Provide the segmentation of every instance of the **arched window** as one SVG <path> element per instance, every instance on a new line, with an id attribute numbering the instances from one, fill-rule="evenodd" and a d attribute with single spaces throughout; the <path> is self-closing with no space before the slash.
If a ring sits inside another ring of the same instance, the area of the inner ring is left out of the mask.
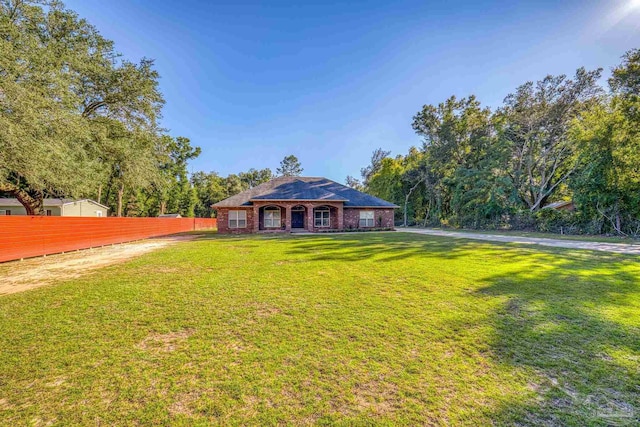
<path id="1" fill-rule="evenodd" d="M 314 209 L 314 226 L 320 228 L 326 228 L 330 227 L 330 209 L 325 206 Z"/>
<path id="2" fill-rule="evenodd" d="M 279 228 L 281 225 L 281 212 L 280 208 L 272 206 L 264 208 L 264 228 Z"/>

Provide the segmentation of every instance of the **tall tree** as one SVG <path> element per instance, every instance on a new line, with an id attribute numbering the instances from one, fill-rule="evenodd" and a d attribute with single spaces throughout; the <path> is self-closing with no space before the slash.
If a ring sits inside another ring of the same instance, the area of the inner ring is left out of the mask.
<path id="1" fill-rule="evenodd" d="M 257 170 L 252 168 L 246 172 L 242 172 L 239 174 L 239 178 L 247 189 L 249 189 L 268 181 L 273 178 L 273 174 L 270 168 L 266 168 L 261 170 Z"/>
<path id="2" fill-rule="evenodd" d="M 362 184 L 360 180 L 350 175 L 348 175 L 345 180 L 345 184 L 349 187 L 354 189 L 360 191 L 364 190 L 364 186 Z"/>
<path id="3" fill-rule="evenodd" d="M 490 109 L 482 107 L 479 101 L 473 96 L 460 99 L 451 97 L 438 105 L 425 105 L 413 118 L 413 128 L 417 134 L 423 137 L 424 167 L 418 175 L 425 181 L 425 189 L 429 190 L 432 203 L 428 211 L 440 219 L 460 216 L 460 202 L 463 195 L 472 184 L 473 176 L 481 166 L 480 162 L 493 153 L 488 148 L 493 142 Z M 472 205 L 481 201 L 477 199 L 467 201 Z"/>
<path id="4" fill-rule="evenodd" d="M 195 215 L 198 217 L 213 217 L 213 212 L 211 205 L 227 197 L 227 191 L 225 181 L 226 180 L 214 172 L 209 173 L 201 172 L 196 172 L 191 177 L 191 182 L 195 191 L 197 200 L 195 207 Z"/>
<path id="5" fill-rule="evenodd" d="M 572 122 L 591 106 L 599 102 L 602 91 L 597 82 L 601 75 L 601 69 L 590 71 L 580 68 L 573 79 L 569 79 L 564 75 L 547 77 L 537 83 L 529 82 L 517 88 L 516 92 L 507 96 L 505 100 L 505 105 L 500 111 L 504 125 L 500 131 L 500 136 L 511 149 L 510 162 L 507 166 L 515 191 L 522 202 L 532 211 L 540 209 L 561 185 L 565 184 L 576 169 L 576 146 L 568 136 L 568 131 Z"/>
<path id="6" fill-rule="evenodd" d="M 123 123 L 111 119 L 108 133 L 105 138 L 106 143 L 101 151 L 103 163 L 108 169 L 108 178 L 106 188 L 106 197 L 108 201 L 110 197 L 115 197 L 115 214 L 119 217 L 123 215 L 124 202 L 128 193 L 134 193 L 139 189 L 150 187 L 151 183 L 158 179 L 160 174 L 156 161 L 156 153 L 155 136 L 145 132 L 137 132 L 128 130 Z"/>
<path id="7" fill-rule="evenodd" d="M 623 63 L 613 69 L 612 76 L 609 80 L 609 83 L 612 91 L 632 100 L 637 100 L 640 95 L 640 49 L 631 49 L 623 55 Z"/>
<path id="8" fill-rule="evenodd" d="M 91 133 L 87 123 L 80 119 L 80 98 L 71 88 L 79 86 L 83 67 L 103 65 L 100 55 L 110 50 L 109 43 L 100 37 L 95 30 L 56 3 L 49 4 L 47 13 L 36 2 L 11 0 L 0 2 L 0 116 L 0 190 L 15 197 L 22 203 L 29 214 L 43 214 L 42 201 L 45 194 L 75 193 L 86 189 L 92 163 L 85 153 L 91 142 Z"/>
<path id="9" fill-rule="evenodd" d="M 184 137 L 173 138 L 164 134 L 159 140 L 157 146 L 158 168 L 160 172 L 156 179 L 152 181 L 151 199 L 155 201 L 153 208 L 146 214 L 150 215 L 170 213 L 179 213 L 183 216 L 193 216 L 193 206 L 195 202 L 193 195 L 193 190 L 188 178 L 187 163 L 191 160 L 199 156 L 201 152 L 200 147 L 192 147 L 189 139 Z"/>
<path id="10" fill-rule="evenodd" d="M 590 219 L 599 226 L 589 231 L 594 232 L 611 231 L 619 234 L 636 236 L 640 235 L 640 67 L 640 50 L 632 50 L 623 55 L 623 63 L 613 70 L 613 74 L 609 82 L 612 95 L 608 104 L 595 106 L 579 120 L 574 121 L 571 134 L 580 147 L 578 172 L 571 182 L 574 198 L 582 215 Z"/>
<path id="11" fill-rule="evenodd" d="M 5 0 L 0 3 L 0 143 L 0 190 L 19 199 L 29 214 L 43 214 L 42 201 L 45 196 L 80 196 L 96 190 L 98 174 L 111 175 L 111 166 L 103 162 L 101 149 L 105 146 L 105 137 L 112 134 L 113 121 L 119 121 L 139 139 L 142 133 L 157 134 L 156 123 L 163 101 L 157 87 L 157 75 L 148 59 L 136 64 L 120 60 L 111 42 L 105 39 L 90 25 L 56 1 Z"/>
<path id="12" fill-rule="evenodd" d="M 365 189 L 368 188 L 370 179 L 379 171 L 382 165 L 382 161 L 390 155 L 391 151 L 386 151 L 381 148 L 379 148 L 373 151 L 369 165 L 361 169 L 362 184 Z"/>
<path id="13" fill-rule="evenodd" d="M 214 213 L 210 206 L 219 201 L 232 196 L 267 181 L 271 178 L 271 169 L 265 169 L 261 170 L 251 169 L 249 171 L 236 174 L 231 174 L 226 177 L 221 177 L 215 172 L 207 173 L 201 172 L 197 172 L 191 176 L 191 180 L 196 196 L 195 215 L 199 217 L 211 217 Z"/>
<path id="14" fill-rule="evenodd" d="M 246 190 L 247 188 L 241 179 L 239 175 L 235 174 L 230 174 L 225 178 L 224 183 L 225 188 L 226 192 L 226 198 L 239 193 Z"/>
<path id="15" fill-rule="evenodd" d="M 299 176 L 303 173 L 303 168 L 301 167 L 301 163 L 295 155 L 289 155 L 284 158 L 280 163 L 280 167 L 276 168 L 276 172 L 278 176 Z"/>

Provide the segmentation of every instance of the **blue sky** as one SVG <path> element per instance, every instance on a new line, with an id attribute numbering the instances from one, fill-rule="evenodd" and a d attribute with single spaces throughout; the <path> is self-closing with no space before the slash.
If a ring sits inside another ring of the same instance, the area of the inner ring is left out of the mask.
<path id="1" fill-rule="evenodd" d="M 172 135 L 189 137 L 194 145 L 202 146 L 202 155 L 190 164 L 190 171 L 216 171 L 223 175 L 254 168 L 276 168 L 283 157 L 293 153 L 301 160 L 305 175 L 324 176 L 342 182 L 348 174 L 357 176 L 375 148 L 391 150 L 393 155 L 406 152 L 410 146 L 421 144 L 411 128 L 411 117 L 425 104 L 439 103 L 451 95 L 464 96 L 475 94 L 484 104 L 495 107 L 520 84 L 552 74 L 571 74 L 579 67 L 611 69 L 627 49 L 640 47 L 640 0 L 486 1 L 301 1 L 225 2 L 182 0 L 66 0 L 65 4 L 98 28 L 130 61 L 146 57 L 155 59 L 166 101 L 162 124 Z"/>

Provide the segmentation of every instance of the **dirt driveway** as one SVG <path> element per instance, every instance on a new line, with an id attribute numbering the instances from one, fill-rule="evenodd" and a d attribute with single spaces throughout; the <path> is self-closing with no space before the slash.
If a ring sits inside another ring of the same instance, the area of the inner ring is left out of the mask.
<path id="1" fill-rule="evenodd" d="M 181 242 L 195 239 L 196 235 L 180 235 L 163 237 L 72 252 L 28 259 L 21 261 L 14 261 L 0 264 L 0 295 L 16 293 L 42 286 L 61 280 L 78 277 L 86 274 L 95 269 L 125 261 L 149 252 Z"/>
<path id="2" fill-rule="evenodd" d="M 449 231 L 434 229 L 404 229 L 400 228 L 396 231 L 403 232 L 457 238 L 498 242 L 527 244 L 531 244 L 554 247 L 573 249 L 593 250 L 606 252 L 635 255 L 640 255 L 640 245 L 620 243 L 612 243 L 588 241 L 567 240 L 516 236 L 479 233 Z"/>

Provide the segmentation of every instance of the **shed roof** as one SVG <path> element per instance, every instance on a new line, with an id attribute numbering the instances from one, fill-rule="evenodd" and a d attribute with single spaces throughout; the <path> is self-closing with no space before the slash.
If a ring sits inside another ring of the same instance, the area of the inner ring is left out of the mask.
<path id="1" fill-rule="evenodd" d="M 543 209 L 545 208 L 556 209 L 564 207 L 572 204 L 574 202 L 570 201 L 560 201 L 556 202 L 550 203 L 544 206 Z"/>
<path id="2" fill-rule="evenodd" d="M 57 198 L 45 198 L 43 201 L 43 207 L 60 207 L 64 205 L 81 202 L 85 201 L 102 207 L 106 209 L 110 209 L 108 207 L 101 204 L 90 199 L 85 199 L 77 200 L 73 199 Z M 15 198 L 0 198 L 0 206 L 4 206 L 19 207 L 24 206 Z"/>

